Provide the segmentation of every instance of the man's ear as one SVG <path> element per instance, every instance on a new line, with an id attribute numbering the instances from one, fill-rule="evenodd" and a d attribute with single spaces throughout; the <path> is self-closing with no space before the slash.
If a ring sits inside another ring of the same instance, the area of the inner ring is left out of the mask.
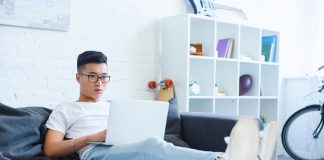
<path id="1" fill-rule="evenodd" d="M 80 74 L 77 73 L 76 75 L 76 79 L 79 84 L 80 82 Z"/>

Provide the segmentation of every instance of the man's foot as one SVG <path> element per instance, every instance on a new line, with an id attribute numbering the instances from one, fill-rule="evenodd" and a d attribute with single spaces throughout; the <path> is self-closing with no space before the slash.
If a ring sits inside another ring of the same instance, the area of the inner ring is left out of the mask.
<path id="1" fill-rule="evenodd" d="M 221 159 L 230 160 L 254 160 L 256 159 L 258 154 L 260 141 L 259 132 L 259 128 L 258 124 L 254 118 L 242 118 L 236 123 L 231 132 L 229 141 L 228 146 L 225 153 Z"/>
<path id="2" fill-rule="evenodd" d="M 277 126 L 276 122 L 271 122 L 267 124 L 264 130 L 261 134 L 261 147 L 259 155 L 261 159 L 262 160 L 271 160 L 272 158 L 275 147 L 276 141 L 276 136 Z"/>

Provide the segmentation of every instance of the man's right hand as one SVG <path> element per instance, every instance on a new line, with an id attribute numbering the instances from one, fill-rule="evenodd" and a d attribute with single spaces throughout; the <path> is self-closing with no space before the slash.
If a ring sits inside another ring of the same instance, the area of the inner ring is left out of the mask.
<path id="1" fill-rule="evenodd" d="M 106 130 L 104 130 L 90 135 L 88 135 L 88 140 L 91 142 L 101 142 L 105 141 L 106 137 Z"/>

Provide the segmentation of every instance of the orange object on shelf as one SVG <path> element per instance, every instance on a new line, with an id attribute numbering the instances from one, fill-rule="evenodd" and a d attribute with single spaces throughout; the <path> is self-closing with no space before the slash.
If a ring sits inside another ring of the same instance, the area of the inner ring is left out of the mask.
<path id="1" fill-rule="evenodd" d="M 192 52 L 190 49 L 190 54 L 193 55 L 202 55 L 202 44 L 200 43 L 193 43 L 195 44 L 190 44 L 190 48 L 193 47 L 195 48 L 195 52 Z"/>

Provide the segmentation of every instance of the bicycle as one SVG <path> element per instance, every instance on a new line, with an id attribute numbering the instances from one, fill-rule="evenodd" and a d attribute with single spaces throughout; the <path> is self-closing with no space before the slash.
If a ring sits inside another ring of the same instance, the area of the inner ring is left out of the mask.
<path id="1" fill-rule="evenodd" d="M 321 134 L 324 124 L 324 103 L 319 104 L 315 104 L 307 106 L 297 111 L 288 118 L 284 125 L 282 132 L 282 143 L 284 148 L 289 155 L 293 158 L 297 160 L 324 160 L 324 133 Z M 312 93 L 308 95 L 311 95 L 317 92 L 322 93 L 324 89 L 324 80 L 320 80 L 319 76 L 316 73 L 324 68 L 324 64 L 323 66 L 319 67 L 315 73 L 315 77 L 316 76 L 320 82 L 319 89 Z M 306 122 L 307 122 L 307 125 L 299 125 Z M 308 139 L 305 141 L 301 138 Z"/>

